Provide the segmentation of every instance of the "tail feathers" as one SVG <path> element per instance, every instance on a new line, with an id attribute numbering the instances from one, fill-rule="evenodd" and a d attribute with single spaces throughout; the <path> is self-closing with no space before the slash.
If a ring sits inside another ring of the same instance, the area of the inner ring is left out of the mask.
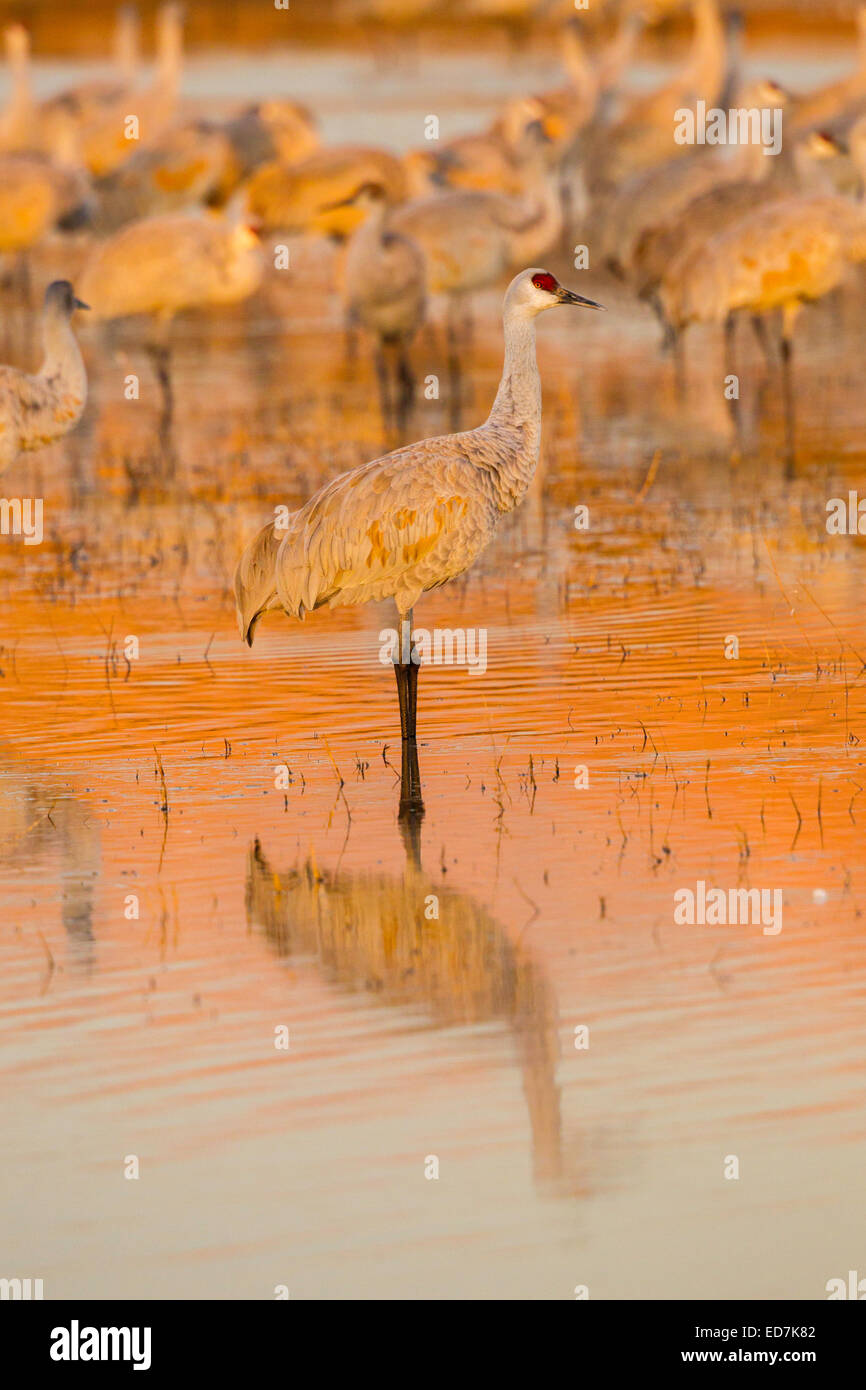
<path id="1" fill-rule="evenodd" d="M 242 640 L 252 647 L 255 628 L 264 611 L 279 606 L 275 582 L 276 557 L 284 534 L 284 530 L 276 531 L 273 523 L 269 523 L 257 535 L 243 552 L 234 576 L 234 589 L 239 629 Z"/>

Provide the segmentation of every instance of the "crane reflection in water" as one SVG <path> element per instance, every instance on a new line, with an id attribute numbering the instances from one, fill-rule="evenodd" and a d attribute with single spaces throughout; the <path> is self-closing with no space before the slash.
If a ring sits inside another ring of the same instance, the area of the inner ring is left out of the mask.
<path id="1" fill-rule="evenodd" d="M 44 876 L 46 870 L 56 867 L 60 896 L 61 920 L 69 941 L 71 964 L 89 975 L 94 965 L 93 903 L 95 886 L 101 870 L 101 839 L 99 826 L 90 807 L 66 791 L 56 791 L 29 776 L 22 770 L 0 756 L 0 872 L 6 880 L 13 874 Z M 49 975 L 54 968 L 50 958 Z"/>
<path id="2" fill-rule="evenodd" d="M 376 870 L 323 870 L 311 855 L 289 867 L 276 866 L 257 838 L 249 849 L 246 883 L 246 908 L 249 927 L 262 932 L 278 956 L 313 957 L 326 981 L 339 991 L 367 991 L 384 1007 L 422 1007 L 439 1029 L 502 1022 L 513 1034 L 529 1112 L 535 1181 L 561 1196 L 586 1190 L 579 1159 L 563 1143 L 560 1090 L 556 1075 L 559 1052 L 557 1004 L 551 985 L 533 955 L 473 896 L 435 881 L 423 869 L 420 851 L 421 805 L 415 745 L 404 745 L 402 789 L 399 826 L 406 857 L 403 876 Z M 425 908 L 435 899 L 438 917 L 428 918 Z"/>

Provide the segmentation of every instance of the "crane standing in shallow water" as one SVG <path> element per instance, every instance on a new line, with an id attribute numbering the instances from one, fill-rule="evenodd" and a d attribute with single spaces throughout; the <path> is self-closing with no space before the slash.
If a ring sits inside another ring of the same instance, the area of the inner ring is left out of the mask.
<path id="1" fill-rule="evenodd" d="M 394 424 L 399 434 L 403 433 L 414 398 L 415 385 L 408 354 L 410 344 L 425 316 L 426 300 L 426 263 L 420 247 L 408 237 L 386 230 L 387 194 L 383 185 L 366 183 L 346 202 L 362 207 L 365 220 L 349 239 L 341 274 L 348 325 L 360 324 L 374 337 L 376 371 L 379 382 L 382 416 L 386 434 Z M 392 411 L 386 348 L 395 356 L 397 396 Z"/>
<path id="2" fill-rule="evenodd" d="M 79 348 L 70 325 L 70 319 L 75 310 L 89 307 L 76 298 L 71 283 L 57 280 L 49 285 L 45 293 L 43 321 L 44 360 L 39 372 L 33 376 L 9 366 L 0 366 L 0 472 L 23 452 L 34 450 L 50 443 L 70 431 L 79 422 L 85 406 L 87 394 L 86 372 Z"/>
<path id="3" fill-rule="evenodd" d="M 558 304 L 603 307 L 565 288 L 548 271 L 527 268 L 509 284 L 503 307 L 505 355 L 501 382 L 488 420 L 476 429 L 413 443 L 350 471 L 323 487 L 279 529 L 268 523 L 244 551 L 235 574 L 234 587 L 241 637 L 252 646 L 255 627 L 265 611 L 278 608 L 297 618 L 327 603 L 332 607 L 394 598 L 399 617 L 403 659 L 395 664 L 404 745 L 416 741 L 417 663 L 408 658 L 406 634 L 411 631 L 413 605 L 423 593 L 466 571 L 489 542 L 500 518 L 520 504 L 531 482 L 540 452 L 541 390 L 535 352 L 535 317 Z"/>

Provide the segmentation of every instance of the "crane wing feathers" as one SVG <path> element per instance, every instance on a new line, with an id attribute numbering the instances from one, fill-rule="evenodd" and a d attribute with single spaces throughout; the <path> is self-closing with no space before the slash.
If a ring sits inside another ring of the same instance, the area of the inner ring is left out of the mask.
<path id="1" fill-rule="evenodd" d="M 264 611 L 277 605 L 274 577 L 276 557 L 286 530 L 276 530 L 274 523 L 270 523 L 263 527 L 244 551 L 236 570 L 234 578 L 234 591 L 239 627 L 242 639 L 252 646 L 254 627 Z"/>
<path id="2" fill-rule="evenodd" d="M 276 594 L 286 612 L 296 617 L 323 604 L 354 604 L 393 596 L 404 609 L 410 607 L 420 593 L 464 571 L 491 537 L 497 515 L 491 491 L 484 474 L 452 449 L 450 458 L 440 450 L 413 445 L 341 476 L 311 499 L 293 518 L 280 546 L 276 562 Z"/>

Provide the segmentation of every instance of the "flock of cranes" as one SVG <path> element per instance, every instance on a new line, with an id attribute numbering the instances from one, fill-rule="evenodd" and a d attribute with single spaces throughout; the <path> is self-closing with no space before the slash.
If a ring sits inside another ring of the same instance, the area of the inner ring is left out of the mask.
<path id="1" fill-rule="evenodd" d="M 372 339 L 385 430 L 406 437 L 414 396 L 413 342 L 434 305 L 444 307 L 452 430 L 458 430 L 470 301 L 477 291 L 505 284 L 505 367 L 492 413 L 481 428 L 405 446 L 321 488 L 279 534 L 268 524 L 242 557 L 235 585 L 242 634 L 249 642 L 261 613 L 277 607 L 298 618 L 316 607 L 394 597 L 402 623 L 421 593 L 464 571 L 488 542 L 498 517 L 520 503 L 539 453 L 540 389 L 534 354 L 534 316 L 555 304 L 584 302 L 536 264 L 578 242 L 588 247 L 591 269 L 611 272 L 654 310 L 681 366 L 684 330 L 697 321 L 722 325 L 731 363 L 737 316 L 751 317 L 773 363 L 767 327 L 778 326 L 789 469 L 795 456 L 792 334 L 802 306 L 841 286 L 852 264 L 866 258 L 866 7 L 858 15 L 860 39 L 848 75 L 819 90 L 798 95 L 772 79 L 744 81 L 741 19 L 717 0 L 688 0 L 692 29 L 687 54 L 668 81 L 652 92 L 634 92 L 630 78 L 647 11 L 627 0 L 599 0 L 600 24 L 574 17 L 561 25 L 562 80 L 550 89 L 511 98 L 486 129 L 401 154 L 360 144 L 322 145 L 313 113 L 290 99 L 257 102 L 219 120 L 189 114 L 182 101 L 182 11 L 173 3 L 158 11 L 154 75 L 142 79 L 137 16 L 128 6 L 117 15 L 116 77 L 35 100 L 27 35 L 19 25 L 4 32 L 11 93 L 0 115 L 0 254 L 23 265 L 34 246 L 73 231 L 92 242 L 77 287 L 99 321 L 143 316 L 142 337 L 162 393 L 161 447 L 170 449 L 172 406 L 170 324 L 177 312 L 242 301 L 257 292 L 266 275 L 269 238 L 327 236 L 342 246 L 335 281 L 349 325 Z M 36 377 L 5 367 L 0 374 L 0 465 L 72 428 L 84 408 L 87 382 L 69 321 L 79 301 L 65 280 L 50 285 L 45 302 L 46 361 Z M 769 155 L 760 138 L 737 145 L 676 142 L 678 113 L 702 107 L 771 110 L 785 118 L 780 150 Z M 397 669 L 403 740 L 414 741 L 417 666 Z"/>

